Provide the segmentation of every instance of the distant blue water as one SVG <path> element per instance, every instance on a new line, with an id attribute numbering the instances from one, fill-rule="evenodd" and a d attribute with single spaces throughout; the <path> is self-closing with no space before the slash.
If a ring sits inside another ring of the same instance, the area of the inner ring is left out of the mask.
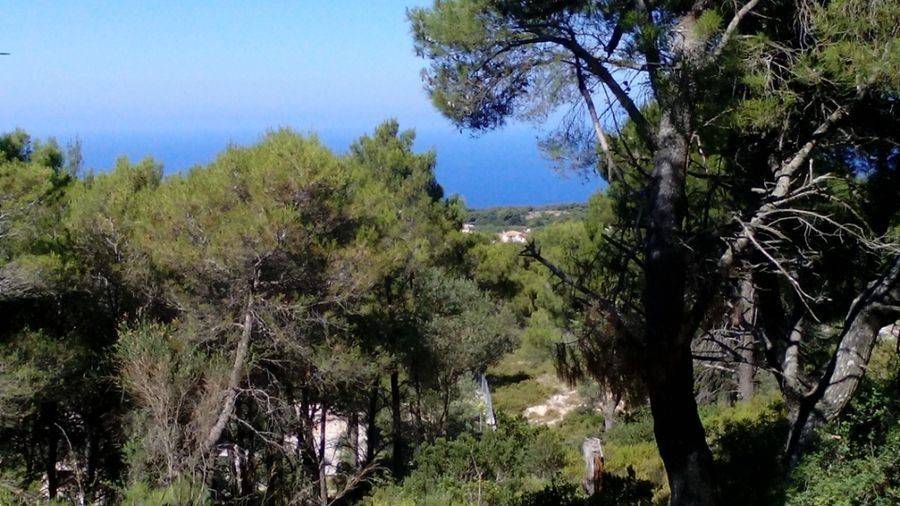
<path id="1" fill-rule="evenodd" d="M 493 132 L 477 138 L 448 129 L 444 130 L 418 131 L 416 146 L 418 150 L 436 149 L 437 154 L 437 176 L 447 195 L 460 194 L 471 208 L 502 205 L 538 205 L 584 201 L 602 185 L 597 179 L 586 183 L 575 176 L 563 177 L 553 171 L 537 149 L 535 133 L 527 129 Z M 166 173 L 181 171 L 196 165 L 210 162 L 230 143 L 248 145 L 258 141 L 264 132 L 233 131 L 220 133 L 188 134 L 162 133 L 80 135 L 86 167 L 102 172 L 111 168 L 118 157 L 124 155 L 134 160 L 150 156 L 163 163 Z M 339 153 L 345 152 L 351 142 L 365 132 L 354 131 L 320 130 L 316 133 L 330 148 Z M 62 144 L 70 139 L 60 138 Z"/>

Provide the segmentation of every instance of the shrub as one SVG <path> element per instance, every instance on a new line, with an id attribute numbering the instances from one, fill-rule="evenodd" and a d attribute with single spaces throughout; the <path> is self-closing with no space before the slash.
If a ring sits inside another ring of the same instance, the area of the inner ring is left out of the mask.
<path id="1" fill-rule="evenodd" d="M 784 469 L 782 455 L 789 427 L 781 402 L 770 396 L 757 396 L 752 401 L 721 409 L 710 418 L 707 424 L 722 496 L 734 505 L 784 504 Z"/>
<path id="2" fill-rule="evenodd" d="M 572 484 L 552 484 L 539 491 L 524 494 L 514 505 L 518 506 L 543 506 L 547 505 L 568 506 L 615 506 L 622 505 L 643 506 L 652 504 L 654 485 L 648 481 L 637 479 L 633 474 L 625 477 L 609 474 L 604 477 L 603 487 L 601 491 L 593 496 L 587 497 L 580 493 L 578 487 Z"/>
<path id="3" fill-rule="evenodd" d="M 133 483 L 123 491 L 121 504 L 128 506 L 150 504 L 156 506 L 197 506 L 211 504 L 209 493 L 202 484 L 195 483 L 185 478 L 180 479 L 165 487 L 154 487 L 142 481 Z"/>
<path id="4" fill-rule="evenodd" d="M 558 437 L 542 427 L 531 427 L 521 418 L 511 419 L 501 416 L 496 431 L 487 431 L 482 434 L 464 433 L 452 440 L 440 439 L 419 449 L 414 460 L 414 471 L 398 486 L 379 487 L 368 500 L 373 504 L 512 504 L 527 489 L 538 489 L 554 479 L 564 464 L 564 452 Z"/>

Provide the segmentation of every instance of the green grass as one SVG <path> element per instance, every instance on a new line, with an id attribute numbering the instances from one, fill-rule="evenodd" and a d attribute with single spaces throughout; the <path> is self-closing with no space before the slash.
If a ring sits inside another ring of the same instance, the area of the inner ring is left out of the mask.
<path id="1" fill-rule="evenodd" d="M 505 412 L 511 415 L 519 415 L 528 407 L 542 403 L 553 394 L 556 388 L 562 384 L 556 379 L 554 365 L 548 360 L 536 363 L 525 358 L 521 349 L 507 355 L 499 362 L 489 369 L 487 376 L 492 389 L 492 397 L 495 409 Z"/>
<path id="2" fill-rule="evenodd" d="M 524 380 L 497 388 L 492 395 L 495 409 L 514 415 L 520 415 L 527 407 L 539 404 L 548 398 L 554 392 L 554 388 L 541 382 L 534 378 L 529 378 Z"/>

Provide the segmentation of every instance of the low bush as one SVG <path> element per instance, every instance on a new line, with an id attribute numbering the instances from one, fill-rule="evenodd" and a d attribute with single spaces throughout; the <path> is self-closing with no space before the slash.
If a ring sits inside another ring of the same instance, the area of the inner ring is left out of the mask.
<path id="1" fill-rule="evenodd" d="M 122 492 L 121 504 L 129 506 L 136 505 L 175 506 L 199 506 L 212 504 L 208 491 L 201 484 L 195 483 L 187 479 L 180 479 L 165 487 L 155 487 L 143 482 L 136 482 L 132 484 Z"/>
<path id="2" fill-rule="evenodd" d="M 414 469 L 401 484 L 376 488 L 369 500 L 374 505 L 401 504 L 512 504 L 525 492 L 538 490 L 555 479 L 563 465 L 565 458 L 562 445 L 558 438 L 544 427 L 530 427 L 522 417 L 512 419 L 500 416 L 497 430 L 480 434 L 464 433 L 452 440 L 442 439 L 420 448 L 414 459 Z"/>

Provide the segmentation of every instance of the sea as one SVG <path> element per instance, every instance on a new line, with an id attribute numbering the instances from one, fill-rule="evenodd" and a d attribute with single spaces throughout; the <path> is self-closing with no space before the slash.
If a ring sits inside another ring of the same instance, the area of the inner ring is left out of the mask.
<path id="1" fill-rule="evenodd" d="M 436 174 L 447 195 L 460 195 L 470 208 L 519 205 L 545 205 L 586 201 L 594 193 L 603 189 L 603 182 L 598 179 L 586 179 L 581 175 L 555 171 L 552 163 L 542 155 L 538 147 L 539 132 L 527 129 L 505 130 L 474 136 L 468 132 L 441 130 L 418 130 L 415 145 L 417 151 L 435 150 L 437 154 Z M 85 168 L 97 172 L 109 170 L 121 155 L 135 161 L 149 156 L 162 163 L 166 174 L 187 170 L 197 165 L 209 163 L 230 144 L 247 146 L 259 141 L 266 131 L 237 130 L 218 132 L 158 132 L 91 134 L 77 136 L 81 143 Z M 316 135 L 335 153 L 345 153 L 353 141 L 365 132 L 337 129 L 315 130 Z M 63 145 L 72 141 L 74 137 L 56 139 Z"/>

